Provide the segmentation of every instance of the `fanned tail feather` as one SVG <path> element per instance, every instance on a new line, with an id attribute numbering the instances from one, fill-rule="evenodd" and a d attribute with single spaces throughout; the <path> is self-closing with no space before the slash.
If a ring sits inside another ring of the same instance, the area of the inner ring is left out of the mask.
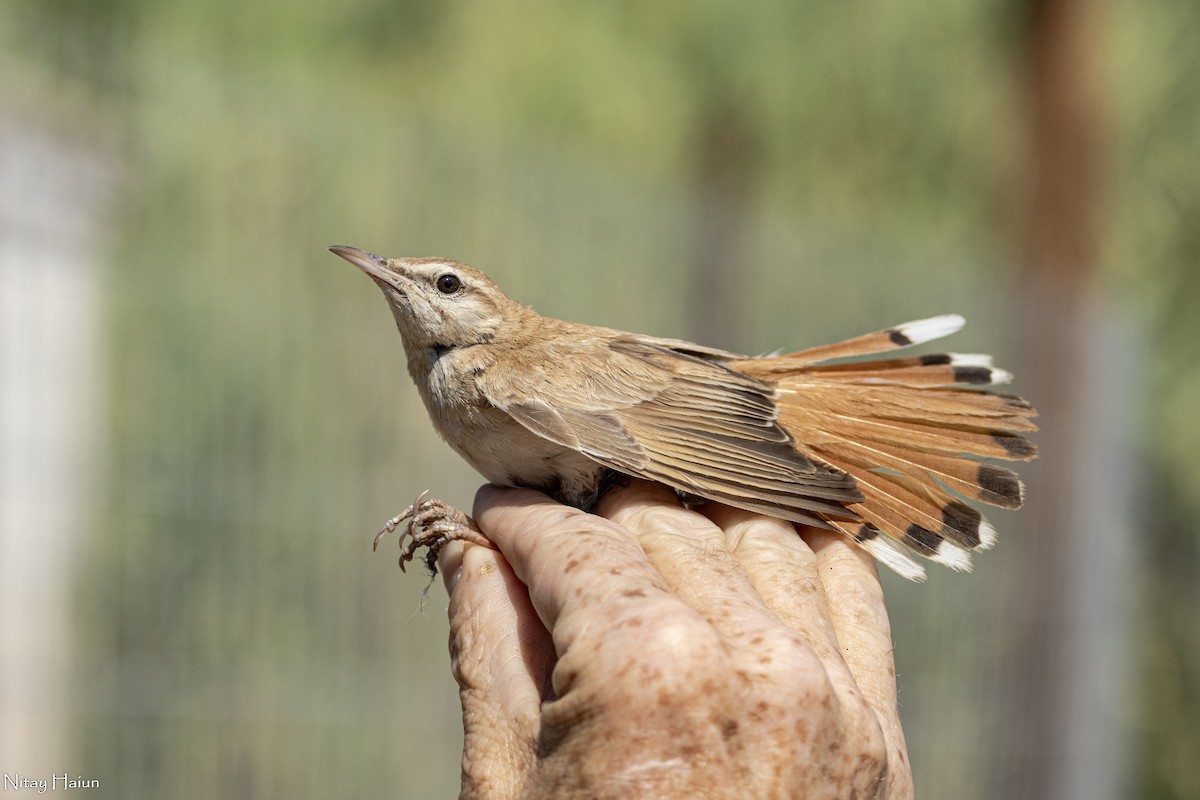
<path id="1" fill-rule="evenodd" d="M 835 359 L 882 353 L 919 344 L 949 335 L 961 329 L 965 323 L 964 318 L 956 314 L 949 314 L 916 321 L 828 345 L 819 346 L 788 354 L 744 361 L 738 366 L 751 374 L 761 375 L 778 372 L 785 373 L 804 366 Z"/>
<path id="2" fill-rule="evenodd" d="M 1015 510 L 1023 503 L 1023 485 L 1015 472 L 985 459 L 1020 461 L 1036 458 L 1036 448 L 1024 435 L 1037 429 L 1033 407 L 1018 396 L 979 388 L 1009 382 L 1011 374 L 994 366 L 990 356 L 949 353 L 829 364 L 829 360 L 883 353 L 938 338 L 960 329 L 964 319 L 954 314 L 902 325 L 842 342 L 780 356 L 739 361 L 735 367 L 746 374 L 776 383 L 781 426 L 791 434 L 802 453 L 853 477 L 864 499 L 845 507 L 857 520 L 818 512 L 818 516 L 907 579 L 924 580 L 924 570 L 913 554 L 962 570 L 971 570 L 971 552 L 993 546 L 996 529 L 963 498 Z"/>

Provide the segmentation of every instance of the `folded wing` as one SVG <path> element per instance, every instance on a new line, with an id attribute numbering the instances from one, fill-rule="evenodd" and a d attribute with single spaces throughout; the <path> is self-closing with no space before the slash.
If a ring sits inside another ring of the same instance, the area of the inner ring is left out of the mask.
<path id="1" fill-rule="evenodd" d="M 680 342 L 628 335 L 609 342 L 601 362 L 579 377 L 570 396 L 556 390 L 553 403 L 539 394 L 537 371 L 521 370 L 527 381 L 518 387 L 511 382 L 512 370 L 482 374 L 478 383 L 490 401 L 537 435 L 577 451 L 614 470 L 663 483 L 689 493 L 737 507 L 829 529 L 829 519 L 856 520 L 857 515 L 845 506 L 863 499 L 854 479 L 845 473 L 816 462 L 797 449 L 791 435 L 779 424 L 773 383 L 737 371 L 729 365 L 737 356 Z"/>

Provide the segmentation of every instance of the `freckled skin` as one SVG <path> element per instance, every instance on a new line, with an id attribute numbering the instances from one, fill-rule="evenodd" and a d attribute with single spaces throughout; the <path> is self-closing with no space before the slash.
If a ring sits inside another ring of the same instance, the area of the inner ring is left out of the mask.
<path id="1" fill-rule="evenodd" d="M 443 554 L 443 571 L 455 584 L 449 611 L 467 732 L 461 797 L 548 798 L 702 797 L 707 798 L 911 798 L 912 785 L 896 708 L 890 641 L 877 578 L 870 560 L 830 534 L 806 530 L 801 539 L 790 525 L 728 508 L 705 509 L 711 520 L 680 507 L 673 494 L 639 483 L 607 495 L 598 510 L 610 519 L 579 513 L 552 517 L 560 507 L 532 492 L 488 490 L 475 512 L 482 528 L 504 553 L 452 543 Z M 516 606 L 515 625 L 477 613 L 509 596 L 533 573 L 538 576 Z M 786 582 L 774 582 L 766 565 L 787 554 L 792 566 Z M 795 592 L 798 578 L 814 585 L 815 591 Z M 468 666 L 462 653 L 476 653 Z"/>

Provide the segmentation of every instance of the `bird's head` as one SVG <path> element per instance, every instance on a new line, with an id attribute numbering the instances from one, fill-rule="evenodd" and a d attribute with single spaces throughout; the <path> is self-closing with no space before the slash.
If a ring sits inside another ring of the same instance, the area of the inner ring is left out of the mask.
<path id="1" fill-rule="evenodd" d="M 353 247 L 331 245 L 330 250 L 358 267 L 374 280 L 386 297 L 406 346 L 413 350 L 448 349 L 485 343 L 493 340 L 506 321 L 523 307 L 506 297 L 492 280 L 480 271 L 460 262 L 438 258 L 405 258 L 387 259 Z"/>

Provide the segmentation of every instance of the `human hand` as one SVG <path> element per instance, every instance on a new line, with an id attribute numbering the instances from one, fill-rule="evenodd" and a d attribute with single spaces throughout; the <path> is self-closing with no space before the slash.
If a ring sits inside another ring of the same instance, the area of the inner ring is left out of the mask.
<path id="1" fill-rule="evenodd" d="M 874 562 L 839 535 L 794 525 L 712 503 L 689 512 L 662 486 L 638 482 L 608 492 L 594 516 L 556 503 L 538 492 L 485 487 L 477 494 L 474 519 L 500 552 L 456 542 L 444 547 L 440 562 L 450 595 L 451 657 L 465 715 L 462 797 L 714 797 L 899 798 L 912 796 L 911 775 L 898 716 L 889 625 Z"/>

